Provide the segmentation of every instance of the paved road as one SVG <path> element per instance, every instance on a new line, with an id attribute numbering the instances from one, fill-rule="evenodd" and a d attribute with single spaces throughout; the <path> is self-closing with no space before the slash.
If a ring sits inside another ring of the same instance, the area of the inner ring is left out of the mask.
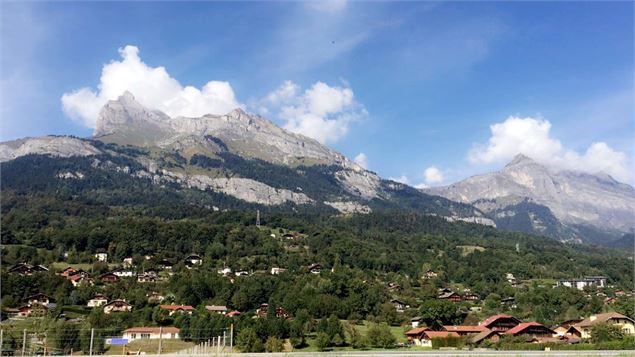
<path id="1" fill-rule="evenodd" d="M 622 356 L 635 356 L 635 350 L 607 351 L 608 350 L 574 351 L 502 351 L 483 350 L 461 351 L 451 350 L 453 351 L 355 351 L 333 352 L 302 352 L 280 353 L 238 353 L 232 354 L 228 353 L 220 354 L 173 354 L 151 355 L 147 354 L 142 356 L 149 357 L 218 357 L 224 356 L 227 357 L 233 356 L 240 357 L 305 357 L 314 356 L 337 357 L 370 357 L 387 356 L 391 357 L 410 356 L 439 357 L 450 357 L 454 356 L 467 357 L 486 357 L 490 356 L 494 357 L 539 356 L 559 357 L 582 356 L 595 356 L 599 357 Z M 61 356 L 64 357 L 77 357 L 75 356 Z M 115 357 L 113 354 L 107 357 Z"/>

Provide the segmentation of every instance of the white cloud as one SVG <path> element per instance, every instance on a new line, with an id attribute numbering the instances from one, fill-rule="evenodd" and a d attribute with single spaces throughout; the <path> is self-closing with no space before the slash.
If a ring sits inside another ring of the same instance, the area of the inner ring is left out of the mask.
<path id="1" fill-rule="evenodd" d="M 402 175 L 398 177 L 389 177 L 389 181 L 390 180 L 401 183 L 406 185 L 410 185 L 410 181 L 408 177 L 406 175 Z"/>
<path id="2" fill-rule="evenodd" d="M 360 166 L 365 169 L 368 169 L 368 159 L 365 153 L 361 152 L 354 158 L 354 162 L 358 164 Z"/>
<path id="3" fill-rule="evenodd" d="M 367 115 L 365 108 L 354 100 L 354 94 L 351 88 L 347 86 L 331 86 L 319 81 L 300 94 L 300 87 L 290 81 L 285 81 L 279 88 L 270 93 L 262 100 L 258 110 L 265 114 L 273 112 L 279 119 L 283 120 L 285 129 L 311 137 L 322 143 L 338 141 L 348 133 L 350 124 L 363 118 Z"/>
<path id="4" fill-rule="evenodd" d="M 557 168 L 578 170 L 593 173 L 604 172 L 621 181 L 628 182 L 632 179 L 632 174 L 629 169 L 628 159 L 624 153 L 613 150 L 609 145 L 603 142 L 595 142 L 590 145 L 584 154 L 568 149 L 557 139 L 552 137 L 550 131 L 552 125 L 548 120 L 528 117 L 524 118 L 510 116 L 503 122 L 490 125 L 491 136 L 486 144 L 476 144 L 468 154 L 468 159 L 475 164 L 481 164 L 498 163 L 508 161 L 520 153 L 528 156 L 541 163 Z"/>
<path id="5" fill-rule="evenodd" d="M 435 184 L 437 184 L 443 182 L 444 178 L 443 174 L 438 168 L 434 166 L 429 166 L 431 167 L 426 168 L 424 172 L 424 177 L 426 184 L 430 185 Z"/>
<path id="6" fill-rule="evenodd" d="M 150 67 L 139 58 L 139 48 L 129 45 L 118 50 L 122 60 L 113 61 L 103 66 L 98 91 L 86 87 L 64 94 L 61 99 L 64 111 L 72 118 L 83 123 L 89 127 L 94 127 L 101 107 L 109 100 L 116 99 L 127 90 L 131 92 L 140 103 L 151 108 L 160 110 L 171 116 L 187 116 L 194 117 L 209 114 L 224 114 L 242 105 L 236 100 L 232 87 L 228 82 L 220 81 L 210 81 L 200 89 L 192 86 L 183 86 L 175 79 L 170 76 L 164 67 Z"/>
<path id="7" fill-rule="evenodd" d="M 417 189 L 421 189 L 419 190 L 428 188 L 430 187 L 426 184 L 424 183 L 420 183 L 413 186 Z"/>

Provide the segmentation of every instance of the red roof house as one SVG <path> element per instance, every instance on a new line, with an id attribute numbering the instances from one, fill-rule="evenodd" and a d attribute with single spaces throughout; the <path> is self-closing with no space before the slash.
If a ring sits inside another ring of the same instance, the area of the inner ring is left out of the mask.
<path id="1" fill-rule="evenodd" d="M 520 324 L 521 322 L 520 320 L 510 315 L 504 314 L 498 314 L 490 317 L 480 323 L 480 325 L 494 331 L 506 331 Z"/>
<path id="2" fill-rule="evenodd" d="M 556 332 L 549 328 L 537 322 L 527 322 L 525 323 L 521 323 L 505 332 L 506 334 L 516 336 L 539 337 L 551 337 L 556 335 Z"/>

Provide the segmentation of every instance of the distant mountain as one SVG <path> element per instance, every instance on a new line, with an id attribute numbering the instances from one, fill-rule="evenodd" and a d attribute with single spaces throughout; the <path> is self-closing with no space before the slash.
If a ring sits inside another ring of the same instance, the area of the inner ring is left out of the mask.
<path id="1" fill-rule="evenodd" d="M 449 186 L 426 189 L 426 193 L 437 195 L 460 202 L 471 203 L 487 214 L 502 228 L 542 234 L 565 240 L 573 239 L 596 243 L 604 243 L 632 229 L 635 221 L 635 189 L 627 184 L 620 183 L 604 173 L 595 175 L 582 172 L 552 169 L 540 164 L 525 155 L 518 155 L 500 171 L 474 176 Z"/>
<path id="2" fill-rule="evenodd" d="M 0 144 L 0 159 L 3 163 L 3 188 L 25 187 L 18 182 L 20 177 L 37 177 L 38 185 L 28 187 L 49 187 L 45 177 L 49 177 L 53 186 L 71 185 L 71 191 L 77 192 L 78 187 L 96 190 L 95 182 L 112 184 L 109 172 L 116 172 L 132 179 L 163 187 L 184 189 L 213 193 L 212 206 L 222 209 L 238 207 L 236 202 L 284 209 L 321 210 L 345 213 L 366 213 L 376 210 L 394 209 L 409 210 L 445 217 L 449 220 L 459 220 L 489 225 L 494 223 L 474 206 L 428 195 L 406 185 L 383 179 L 313 139 L 286 131 L 266 119 L 237 109 L 225 115 L 206 115 L 200 118 L 170 117 L 164 113 L 147 108 L 137 102 L 132 94 L 127 92 L 116 100 L 108 102 L 101 110 L 92 139 L 57 136 L 24 139 Z M 121 190 L 122 181 L 137 186 L 126 178 L 112 187 Z M 32 155 L 45 155 L 35 160 Z M 43 171 L 34 173 L 35 167 Z M 231 200 L 219 199 L 228 196 Z"/>

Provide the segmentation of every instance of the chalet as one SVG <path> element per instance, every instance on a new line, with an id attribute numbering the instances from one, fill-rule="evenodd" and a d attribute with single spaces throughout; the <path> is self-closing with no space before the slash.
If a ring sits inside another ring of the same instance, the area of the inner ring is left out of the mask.
<path id="1" fill-rule="evenodd" d="M 230 317 L 234 317 L 242 315 L 241 314 L 241 312 L 236 310 L 232 311 L 226 314 L 226 316 Z"/>
<path id="2" fill-rule="evenodd" d="M 399 284 L 394 282 L 391 282 L 387 284 L 387 285 L 388 290 L 394 291 L 402 289 L 401 288 L 401 286 Z"/>
<path id="3" fill-rule="evenodd" d="M 433 331 L 428 329 L 421 334 L 418 344 L 415 340 L 415 345 L 426 347 L 432 347 L 432 340 L 438 338 L 456 337 L 460 336 L 455 332 L 441 331 Z"/>
<path id="4" fill-rule="evenodd" d="M 269 306 L 267 303 L 262 303 L 256 311 L 256 317 L 266 317 L 268 312 Z M 275 311 L 275 313 L 276 317 L 281 318 L 288 318 L 289 316 L 285 309 L 281 307 L 277 307 Z"/>
<path id="5" fill-rule="evenodd" d="M 76 273 L 77 271 L 77 270 L 71 267 L 67 267 L 61 271 L 56 274 L 64 277 L 68 277 Z"/>
<path id="6" fill-rule="evenodd" d="M 412 328 L 414 328 L 418 327 L 424 323 L 424 321 L 422 317 L 418 316 L 411 318 L 411 324 Z"/>
<path id="7" fill-rule="evenodd" d="M 100 307 L 107 304 L 108 301 L 107 297 L 101 294 L 96 294 L 94 297 L 87 302 L 87 306 L 90 307 Z"/>
<path id="8" fill-rule="evenodd" d="M 494 331 L 499 331 L 504 332 L 520 324 L 521 322 L 520 320 L 510 315 L 502 314 L 497 314 L 499 315 L 494 315 L 481 322 L 480 325 Z"/>
<path id="9" fill-rule="evenodd" d="M 71 281 L 72 285 L 75 287 L 82 285 L 87 285 L 92 284 L 92 278 L 85 276 L 87 275 L 81 274 L 76 274 L 69 276 L 67 279 Z"/>
<path id="10" fill-rule="evenodd" d="M 151 271 L 150 271 L 137 275 L 137 282 L 142 283 L 152 282 L 156 282 L 158 280 L 158 276 L 155 272 Z"/>
<path id="11" fill-rule="evenodd" d="M 440 294 L 438 297 L 438 299 L 448 300 L 454 302 L 458 302 L 462 301 L 462 299 L 461 295 L 455 292 L 445 292 L 447 293 Z"/>
<path id="12" fill-rule="evenodd" d="M 129 268 L 133 266 L 133 258 L 131 257 L 127 257 L 123 259 L 123 263 L 124 267 L 125 267 Z"/>
<path id="13" fill-rule="evenodd" d="M 100 281 L 104 283 L 115 283 L 119 281 L 119 276 L 116 275 L 112 273 L 105 273 L 99 277 Z"/>
<path id="14" fill-rule="evenodd" d="M 205 307 L 206 311 L 208 311 L 212 313 L 226 315 L 228 311 L 228 309 L 226 306 L 208 305 L 206 306 Z"/>
<path id="15" fill-rule="evenodd" d="M 453 292 L 451 289 L 447 288 L 439 288 L 438 290 L 438 294 L 441 295 L 441 294 Z"/>
<path id="16" fill-rule="evenodd" d="M 157 292 L 152 292 L 147 295 L 148 299 L 148 303 L 159 303 L 161 302 L 165 299 L 163 295 L 162 295 Z"/>
<path id="17" fill-rule="evenodd" d="M 24 298 L 23 301 L 27 303 L 29 306 L 34 305 L 42 305 L 48 307 L 49 307 L 54 304 L 54 299 L 44 294 L 40 293 Z"/>
<path id="18" fill-rule="evenodd" d="M 394 299 L 389 302 L 396 308 L 394 309 L 398 312 L 402 312 L 406 309 L 410 307 L 410 306 L 400 300 Z"/>
<path id="19" fill-rule="evenodd" d="M 193 306 L 189 305 L 177 305 L 171 304 L 173 305 L 160 305 L 160 309 L 165 310 L 169 312 L 169 316 L 171 316 L 176 313 L 186 313 L 191 315 L 194 309 Z"/>
<path id="20" fill-rule="evenodd" d="M 17 317 L 41 317 L 46 315 L 49 311 L 49 307 L 45 305 L 39 304 L 34 304 L 30 305 L 26 305 L 18 308 L 18 312 Z"/>
<path id="21" fill-rule="evenodd" d="M 511 273 L 506 273 L 506 275 L 505 279 L 506 279 L 508 283 L 512 285 L 512 287 L 517 287 L 519 284 L 519 282 L 517 278 Z"/>
<path id="22" fill-rule="evenodd" d="M 124 300 L 118 299 L 111 301 L 104 305 L 103 310 L 105 314 L 108 314 L 118 312 L 128 312 L 132 311 L 132 305 L 128 303 Z"/>
<path id="23" fill-rule="evenodd" d="M 485 330 L 477 334 L 471 336 L 468 341 L 473 345 L 477 345 L 485 341 L 487 341 L 496 342 L 500 340 L 501 336 L 501 332 L 489 330 L 490 329 L 485 329 Z"/>
<path id="24" fill-rule="evenodd" d="M 409 343 L 412 344 L 419 346 L 421 345 L 421 341 L 423 338 L 423 333 L 430 330 L 430 328 L 426 327 L 415 327 L 405 332 L 405 334 Z"/>
<path id="25" fill-rule="evenodd" d="M 2 311 L 6 314 L 9 319 L 17 317 L 19 317 L 20 311 L 20 309 L 16 308 L 4 308 Z"/>
<path id="26" fill-rule="evenodd" d="M 476 294 L 472 293 L 468 293 L 463 296 L 463 300 L 468 301 L 479 301 L 480 299 L 480 297 Z"/>
<path id="27" fill-rule="evenodd" d="M 438 277 L 438 274 L 432 270 L 428 269 L 423 275 L 423 278 L 426 279 L 433 279 Z"/>
<path id="28" fill-rule="evenodd" d="M 184 262 L 186 266 L 190 266 L 201 265 L 203 261 L 201 256 L 194 254 L 192 254 L 185 258 Z"/>
<path id="29" fill-rule="evenodd" d="M 577 324 L 573 325 L 580 333 L 581 338 L 591 338 L 591 330 L 596 324 L 605 323 L 619 326 L 623 333 L 629 335 L 635 334 L 635 321 L 632 319 L 626 316 L 616 312 L 609 312 L 600 314 L 592 315 L 588 318 Z"/>
<path id="30" fill-rule="evenodd" d="M 619 290 L 614 292 L 615 296 L 619 297 L 627 295 L 626 294 L 624 291 L 620 290 Z"/>
<path id="31" fill-rule="evenodd" d="M 32 271 L 36 273 L 41 272 L 47 272 L 50 270 L 42 265 L 35 265 L 31 267 Z"/>
<path id="32" fill-rule="evenodd" d="M 135 275 L 133 271 L 128 269 L 120 268 L 116 268 L 118 269 L 114 269 L 111 273 L 119 277 L 132 277 Z"/>
<path id="33" fill-rule="evenodd" d="M 24 263 L 20 263 L 13 266 L 8 270 L 8 273 L 16 273 L 22 275 L 32 275 L 33 271 L 30 265 Z"/>
<path id="34" fill-rule="evenodd" d="M 613 297 L 606 297 L 603 301 L 604 305 L 609 305 L 613 304 L 617 302 L 617 298 Z"/>
<path id="35" fill-rule="evenodd" d="M 245 270 L 240 270 L 242 271 L 236 271 L 234 275 L 237 276 L 249 276 L 250 274 L 249 272 Z M 281 271 L 286 271 L 286 269 L 278 268 L 277 269 L 283 270 Z M 272 274 L 274 274 L 273 271 L 274 268 L 272 268 Z"/>
<path id="36" fill-rule="evenodd" d="M 607 278 L 602 276 L 591 276 L 578 279 L 561 279 L 557 282 L 557 286 L 563 286 L 573 288 L 575 288 L 579 290 L 583 290 L 586 286 L 604 287 L 606 286 Z"/>
<path id="37" fill-rule="evenodd" d="M 571 320 L 567 320 L 552 328 L 557 335 L 562 336 L 566 336 L 568 331 L 570 327 L 583 321 L 580 319 L 573 319 Z"/>
<path id="38" fill-rule="evenodd" d="M 442 327 L 442 331 L 453 332 L 457 333 L 459 336 L 463 336 L 477 334 L 488 330 L 486 327 L 482 326 L 476 326 L 460 325 L 458 326 L 444 326 Z"/>
<path id="39" fill-rule="evenodd" d="M 123 331 L 123 338 L 132 341 L 142 339 L 179 339 L 180 328 L 172 327 L 133 327 Z"/>
<path id="40" fill-rule="evenodd" d="M 232 269 L 228 267 L 223 267 L 225 268 L 219 269 L 218 268 L 217 273 L 221 275 L 226 276 L 232 273 Z"/>
<path id="41" fill-rule="evenodd" d="M 557 334 L 556 332 L 549 328 L 537 322 L 527 322 L 525 323 L 521 323 L 510 329 L 505 332 L 506 335 L 519 336 L 523 336 L 527 337 L 536 338 L 540 341 L 540 339 L 545 338 L 550 338 Z"/>
<path id="42" fill-rule="evenodd" d="M 314 263 L 309 266 L 308 267 L 308 271 L 313 274 L 320 274 L 321 272 L 322 267 L 321 265 L 317 263 Z"/>
<path id="43" fill-rule="evenodd" d="M 514 297 L 509 297 L 505 298 L 502 298 L 501 300 L 501 304 L 502 306 L 506 306 L 513 309 L 518 307 L 517 306 L 516 301 Z"/>
<path id="44" fill-rule="evenodd" d="M 271 270 L 271 274 L 274 275 L 278 275 L 283 273 L 287 271 L 287 269 L 278 267 L 272 267 Z"/>
<path id="45" fill-rule="evenodd" d="M 158 265 L 159 269 L 166 270 L 172 270 L 172 269 L 174 265 L 173 263 L 166 259 L 163 259 L 159 261 L 157 265 Z"/>
<path id="46" fill-rule="evenodd" d="M 108 254 L 106 253 L 98 253 L 93 256 L 99 261 L 102 262 L 107 262 Z"/>

